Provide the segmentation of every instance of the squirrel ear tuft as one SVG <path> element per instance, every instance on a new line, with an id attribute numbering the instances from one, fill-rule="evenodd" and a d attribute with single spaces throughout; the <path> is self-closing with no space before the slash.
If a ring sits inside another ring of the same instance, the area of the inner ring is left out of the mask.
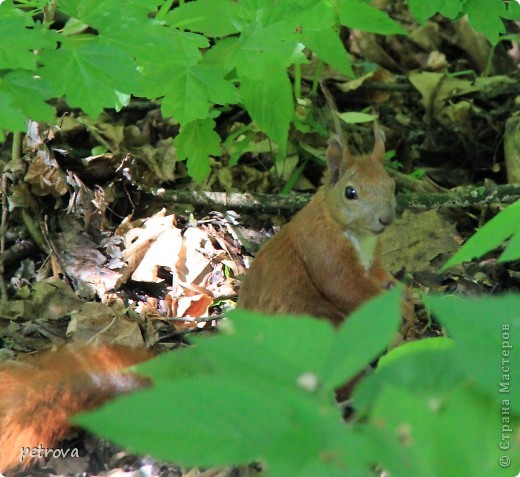
<path id="1" fill-rule="evenodd" d="M 384 142 L 385 140 L 384 133 L 379 124 L 377 118 L 374 122 L 374 139 L 375 137 L 374 147 L 372 152 L 372 156 L 383 164 L 385 152 L 385 146 Z"/>

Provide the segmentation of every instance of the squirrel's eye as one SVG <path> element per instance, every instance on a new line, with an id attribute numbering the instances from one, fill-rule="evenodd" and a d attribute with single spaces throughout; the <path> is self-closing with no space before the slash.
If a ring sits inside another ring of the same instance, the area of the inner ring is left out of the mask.
<path id="1" fill-rule="evenodd" d="M 351 186 L 347 186 L 345 189 L 345 197 L 350 200 L 359 198 L 358 197 L 357 192 L 355 188 Z"/>

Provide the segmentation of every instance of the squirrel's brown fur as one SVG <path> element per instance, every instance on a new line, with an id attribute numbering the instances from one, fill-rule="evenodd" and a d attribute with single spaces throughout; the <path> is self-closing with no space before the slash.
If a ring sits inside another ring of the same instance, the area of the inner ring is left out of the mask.
<path id="1" fill-rule="evenodd" d="M 337 140 L 332 140 L 327 151 L 327 158 L 330 174 L 329 182 L 324 184 L 310 202 L 261 249 L 247 274 L 240 290 L 239 307 L 270 313 L 286 313 L 305 314 L 328 319 L 338 325 L 354 308 L 395 283 L 393 277 L 382 268 L 376 238 L 394 219 L 395 201 L 394 181 L 387 174 L 383 166 L 384 147 L 381 139 L 376 137 L 376 144 L 372 153 L 364 156 L 352 156 L 346 146 Z M 355 190 L 356 198 L 350 199 L 345 196 L 347 187 Z"/>
<path id="2" fill-rule="evenodd" d="M 0 381 L 2 388 L 0 392 L 0 472 L 4 473 L 17 465 L 25 466 L 30 463 L 30 459 L 20 460 L 22 448 L 35 448 L 40 445 L 44 448 L 50 448 L 65 437 L 70 428 L 69 418 L 74 414 L 97 407 L 116 396 L 146 386 L 146 379 L 121 370 L 150 358 L 150 353 L 144 350 L 111 345 L 74 345 L 62 347 L 55 352 L 42 352 L 16 365 L 8 364 L 0 364 Z"/>

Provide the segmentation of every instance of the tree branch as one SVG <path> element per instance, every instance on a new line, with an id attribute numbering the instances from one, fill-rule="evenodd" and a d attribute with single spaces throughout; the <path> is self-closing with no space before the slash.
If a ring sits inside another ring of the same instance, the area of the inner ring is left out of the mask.
<path id="1" fill-rule="evenodd" d="M 259 212 L 288 211 L 295 211 L 300 209 L 312 198 L 313 194 L 292 194 L 288 195 L 243 193 L 200 192 L 185 190 L 162 190 L 153 194 L 167 207 L 176 204 L 189 204 L 195 206 L 211 208 L 218 210 L 236 209 L 241 210 L 253 210 Z M 444 207 L 452 208 L 493 203 L 511 203 L 520 198 L 520 184 L 479 187 L 462 187 L 445 192 L 437 193 L 426 192 L 414 193 L 401 193 L 397 195 L 398 208 L 403 209 L 432 209 Z"/>

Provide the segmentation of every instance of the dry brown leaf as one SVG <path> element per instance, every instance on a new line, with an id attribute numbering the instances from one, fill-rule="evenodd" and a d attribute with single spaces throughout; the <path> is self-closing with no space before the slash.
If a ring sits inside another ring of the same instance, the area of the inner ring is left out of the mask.
<path id="1" fill-rule="evenodd" d="M 195 227 L 191 227 L 186 230 L 183 239 L 183 245 L 177 263 L 176 269 L 180 282 L 188 284 L 203 285 L 207 280 L 208 275 L 212 272 L 212 260 L 217 254 L 208 234 L 205 230 Z"/>
<path id="2" fill-rule="evenodd" d="M 445 105 L 448 99 L 454 96 L 478 91 L 479 87 L 475 85 L 472 81 L 447 76 L 443 73 L 431 72 L 413 72 L 409 74 L 409 80 L 420 93 L 422 97 L 422 103 L 426 110 L 426 116 L 437 116 Z"/>
<path id="3" fill-rule="evenodd" d="M 131 263 L 128 268 L 133 270 L 132 279 L 142 282 L 155 283 L 163 282 L 164 278 L 159 278 L 158 271 L 161 267 L 169 269 L 172 274 L 171 283 L 167 283 L 169 291 L 154 304 L 146 303 L 146 308 L 157 314 L 168 310 L 168 315 L 177 318 L 187 317 L 194 318 L 208 315 L 208 309 L 212 304 L 215 296 L 231 296 L 235 294 L 236 282 L 227 278 L 224 272 L 224 264 L 231 268 L 236 275 L 244 268 L 231 257 L 238 257 L 238 252 L 230 253 L 230 248 L 237 248 L 231 244 L 227 244 L 221 232 L 216 230 L 211 226 L 188 227 L 182 236 L 180 230 L 175 227 L 173 216 L 166 217 L 165 212 L 161 211 L 138 227 L 130 228 L 124 235 L 124 239 L 129 248 L 125 250 L 124 255 Z M 137 307 L 144 307 L 145 303 L 139 303 Z M 130 224 L 125 223 L 125 228 Z"/>
<path id="4" fill-rule="evenodd" d="M 181 318 L 189 317 L 190 318 L 196 318 L 206 316 L 208 316 L 208 312 L 209 306 L 211 306 L 213 302 L 213 297 L 205 294 L 198 294 L 191 296 L 183 296 L 177 299 L 177 304 L 176 317 Z"/>
<path id="5" fill-rule="evenodd" d="M 455 40 L 457 47 L 465 51 L 477 67 L 478 71 L 482 72 L 486 69 L 491 49 L 491 47 L 485 36 L 481 33 L 474 30 L 469 24 L 467 17 L 466 16 L 454 23 L 456 30 L 456 36 Z M 492 65 L 491 66 L 490 74 L 494 74 L 494 69 Z"/>
<path id="6" fill-rule="evenodd" d="M 132 228 L 124 234 L 125 249 L 123 255 L 127 263 L 124 273 L 124 280 L 133 274 L 134 270 L 138 267 L 151 245 L 163 232 L 174 229 L 176 224 L 176 220 L 175 215 L 166 216 L 166 211 L 164 209 L 145 220 L 141 226 Z M 127 222 L 124 226 L 128 226 Z"/>
<path id="7" fill-rule="evenodd" d="M 42 196 L 51 195 L 55 197 L 60 197 L 67 193 L 68 189 L 66 181 L 66 176 L 55 159 L 51 157 L 48 150 L 42 150 L 37 152 L 36 156 L 30 160 L 27 172 L 24 178 L 25 182 L 31 184 L 31 190 L 35 195 Z"/>
<path id="8" fill-rule="evenodd" d="M 150 244 L 141 261 L 132 274 L 132 279 L 137 281 L 152 282 L 156 283 L 164 280 L 158 277 L 157 274 L 159 267 L 166 267 L 173 271 L 177 262 L 183 241 L 181 235 L 181 231 L 174 227 L 169 230 L 165 230 Z"/>
<path id="9" fill-rule="evenodd" d="M 436 260 L 445 260 L 458 249 L 458 245 L 454 238 L 456 231 L 454 224 L 445 219 L 434 210 L 417 213 L 405 211 L 402 217 L 396 220 L 381 237 L 382 262 L 385 268 L 391 271 L 396 272 L 403 268 L 410 272 L 428 271 L 437 272 L 439 268 L 439 263 L 432 263 Z M 404 229 L 408 233 L 401 233 Z"/>
<path id="10" fill-rule="evenodd" d="M 172 138 L 167 138 L 152 145 L 144 145 L 135 150 L 135 155 L 144 161 L 156 176 L 155 183 L 165 181 L 172 181 L 178 176 L 176 173 L 177 157 L 176 148 L 174 147 Z"/>
<path id="11" fill-rule="evenodd" d="M 50 278 L 35 283 L 32 285 L 21 288 L 18 293 L 18 299 L 6 302 L 0 303 L 0 317 L 13 320 L 20 318 L 30 320 L 34 319 L 47 320 L 55 320 L 59 319 L 75 310 L 79 309 L 83 301 L 79 298 L 74 293 L 62 279 Z"/>
<path id="12" fill-rule="evenodd" d="M 116 288 L 122 273 L 106 268 L 107 258 L 97 250 L 98 246 L 84 231 L 78 220 L 65 215 L 60 218 L 62 232 L 53 238 L 54 248 L 60 257 L 59 265 L 65 268 L 64 272 L 77 283 L 79 295 L 85 298 L 93 298 L 96 294 L 102 301 L 106 301 L 108 293 Z"/>
<path id="13" fill-rule="evenodd" d="M 100 303 L 89 302 L 83 304 L 79 311 L 72 313 L 71 320 L 67 329 L 67 336 L 73 336 L 75 340 L 86 342 L 101 343 L 112 343 L 135 347 L 140 347 L 144 346 L 144 341 L 138 324 L 117 316 L 113 309 Z"/>
<path id="14" fill-rule="evenodd" d="M 367 60 L 377 64 L 389 70 L 396 71 L 402 71 L 402 67 L 392 58 L 378 42 L 378 38 L 375 34 L 359 30 L 351 30 L 351 45 L 349 51 L 354 54 L 358 54 Z"/>
<path id="15" fill-rule="evenodd" d="M 394 83 L 396 80 L 395 76 L 389 71 L 380 67 L 375 70 L 353 80 L 343 83 L 337 85 L 338 89 L 346 93 L 356 91 L 362 86 L 367 83 L 373 82 Z M 374 91 L 363 93 L 367 101 L 377 104 L 387 101 L 389 98 L 391 93 L 388 91 L 378 90 L 380 91 Z"/>

